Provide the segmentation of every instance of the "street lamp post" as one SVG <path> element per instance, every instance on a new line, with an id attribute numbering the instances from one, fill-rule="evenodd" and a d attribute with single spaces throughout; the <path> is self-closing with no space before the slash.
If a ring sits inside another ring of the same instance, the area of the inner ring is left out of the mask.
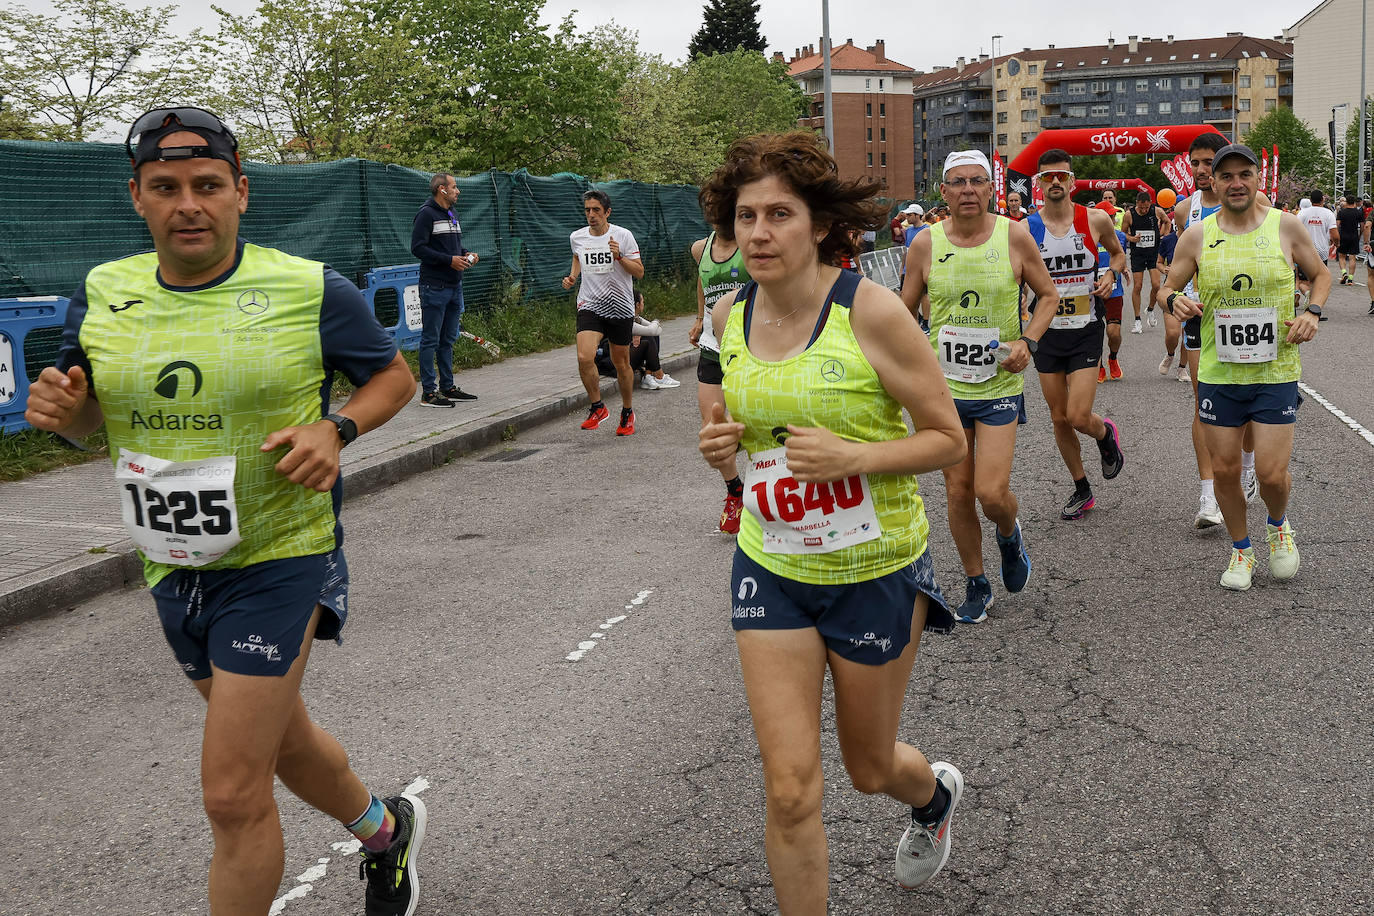
<path id="1" fill-rule="evenodd" d="M 1359 138 L 1358 155 L 1358 195 L 1363 200 L 1366 190 L 1365 179 L 1366 157 L 1367 153 L 1366 140 L 1368 104 L 1366 98 L 1366 42 L 1367 20 L 1367 0 L 1362 0 L 1361 9 L 1361 61 Z"/>
<path id="2" fill-rule="evenodd" d="M 831 41 L 829 25 L 829 0 L 822 0 L 823 25 L 822 44 L 823 68 L 823 94 L 824 132 L 831 155 L 835 153 L 832 101 Z"/>

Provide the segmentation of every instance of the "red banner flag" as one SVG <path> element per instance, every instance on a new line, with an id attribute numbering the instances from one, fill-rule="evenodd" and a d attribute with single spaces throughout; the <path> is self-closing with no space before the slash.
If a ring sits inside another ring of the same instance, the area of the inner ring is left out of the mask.
<path id="1" fill-rule="evenodd" d="M 1192 194 L 1195 190 L 1195 182 L 1191 165 L 1186 154 L 1181 153 L 1173 159 L 1175 167 L 1180 179 L 1184 185 L 1184 189 L 1187 194 Z"/>
<path id="2" fill-rule="evenodd" d="M 1006 214 L 1005 191 L 1005 171 L 1003 162 L 998 152 L 994 149 L 993 158 L 993 186 L 994 194 L 993 199 L 997 213 Z"/>
<path id="3" fill-rule="evenodd" d="M 1268 150 L 1262 147 L 1260 151 L 1260 158 L 1259 189 L 1267 194 L 1269 193 L 1270 182 Z"/>
<path id="4" fill-rule="evenodd" d="M 1185 193 L 1185 186 L 1178 173 L 1174 160 L 1170 159 L 1164 159 L 1158 165 L 1175 191 L 1181 195 Z"/>
<path id="5" fill-rule="evenodd" d="M 1273 198 L 1273 193 L 1277 191 L 1278 187 L 1279 171 L 1279 149 L 1277 145 L 1274 145 L 1273 150 L 1272 161 L 1273 179 L 1271 185 L 1271 190 L 1270 197 Z"/>

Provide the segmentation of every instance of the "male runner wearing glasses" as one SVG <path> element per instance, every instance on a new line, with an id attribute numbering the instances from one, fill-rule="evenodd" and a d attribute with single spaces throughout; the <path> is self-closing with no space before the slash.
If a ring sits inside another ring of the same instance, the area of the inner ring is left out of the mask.
<path id="1" fill-rule="evenodd" d="M 379 799 L 362 784 L 339 743 L 310 719 L 299 689 L 313 639 L 338 639 L 347 613 L 348 573 L 341 547 L 339 453 L 350 441 L 389 420 L 416 389 L 407 366 L 353 284 L 323 264 L 247 243 L 237 233 L 249 197 L 233 134 L 211 113 L 191 107 L 149 111 L 133 124 L 125 144 L 134 172 L 129 188 L 134 208 L 147 223 L 156 250 L 95 266 L 72 296 L 56 366 L 45 368 L 31 389 L 26 418 L 33 426 L 78 438 L 106 425 L 126 525 L 143 558 L 145 575 L 177 662 L 207 702 L 201 761 L 203 802 L 215 836 L 208 895 L 213 916 L 267 915 L 283 875 L 283 836 L 273 792 L 274 776 L 301 799 L 345 825 L 364 847 L 367 916 L 410 916 L 418 900 L 415 860 L 427 825 L 425 806 L 412 794 Z M 357 389 L 337 413 L 326 415 L 335 370 L 343 372 Z"/>
<path id="2" fill-rule="evenodd" d="M 1069 153 L 1056 149 L 1041 155 L 1036 180 L 1045 196 L 1045 205 L 1025 222 L 1053 279 L 1059 298 L 1055 313 L 1033 356 L 1043 392 L 1051 413 L 1056 443 L 1074 482 L 1074 492 L 1060 513 L 1063 519 L 1078 519 L 1096 503 L 1082 463 L 1078 434 L 1090 436 L 1097 444 L 1104 479 L 1114 479 L 1125 464 L 1116 423 L 1092 412 L 1105 329 L 1103 299 L 1111 296 L 1117 278 L 1124 269 L 1125 257 L 1111 219 L 1104 211 L 1072 203 L 1071 196 L 1074 178 Z M 1099 273 L 1097 253 L 1099 245 L 1109 253 L 1111 266 Z"/>

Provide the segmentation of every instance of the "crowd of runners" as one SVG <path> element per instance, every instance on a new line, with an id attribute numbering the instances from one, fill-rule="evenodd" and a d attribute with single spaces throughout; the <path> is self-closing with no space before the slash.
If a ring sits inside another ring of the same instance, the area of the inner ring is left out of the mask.
<path id="1" fill-rule="evenodd" d="M 982 513 L 994 527 L 1001 589 L 1016 595 L 1033 579 L 1034 521 L 1023 523 L 1010 485 L 1018 428 L 1028 422 L 1023 373 L 1034 366 L 1066 474 L 1063 520 L 1078 520 L 1097 503 L 1081 444 L 1090 439 L 1107 483 L 1125 468 L 1121 430 L 1093 408 L 1098 384 L 1122 377 L 1117 358 L 1128 262 L 1135 332 L 1164 315 L 1164 374 L 1176 370 L 1197 392 L 1192 434 L 1201 485 L 1196 527 L 1226 525 L 1232 544 L 1220 586 L 1248 589 L 1258 563 L 1245 520 L 1247 499 L 1265 502 L 1269 576 L 1292 579 L 1300 560 L 1288 509 L 1300 344 L 1315 337 L 1332 281 L 1303 220 L 1274 208 L 1258 191 L 1258 162 L 1249 148 L 1203 134 L 1188 153 L 1199 190 L 1169 217 L 1146 196 L 1122 214 L 1072 202 L 1073 159 L 1060 149 L 1042 154 L 1035 177 L 1045 205 L 1007 219 L 992 212 L 992 169 L 981 151 L 951 152 L 940 183 L 948 214 L 911 233 L 900 295 L 843 267 L 886 219 L 872 179 L 842 179 L 821 138 L 803 131 L 737 140 L 700 193 L 711 234 L 696 243 L 699 451 L 725 487 L 719 529 L 738 535 L 729 583 L 732 620 L 766 788 L 765 849 L 781 912 L 824 914 L 830 872 L 822 815 L 821 698 L 827 669 L 833 680 L 838 740 L 854 788 L 891 797 L 908 812 L 894 855 L 897 881 L 909 889 L 929 882 L 946 864 L 964 776 L 901 740 L 902 707 L 922 634 L 988 621 L 995 593 L 984 563 Z M 205 807 L 215 838 L 208 892 L 212 914 L 267 914 L 284 872 L 273 776 L 360 841 L 367 916 L 412 916 L 419 898 L 417 859 L 429 819 L 417 796 L 372 794 L 352 770 L 342 746 L 311 720 L 298 688 L 314 640 L 338 638 L 347 616 L 348 575 L 339 523 L 339 451 L 398 412 L 415 394 L 415 380 L 354 286 L 324 265 L 246 243 L 237 233 L 249 199 L 232 132 L 208 111 L 180 108 L 149 111 L 129 129 L 130 195 L 156 250 L 95 267 L 72 298 L 58 361 L 32 384 L 26 419 L 35 427 L 79 436 L 106 425 L 127 523 L 175 659 L 207 704 L 202 770 Z M 633 435 L 634 282 L 645 272 L 633 234 L 610 222 L 611 199 L 595 190 L 583 198 L 587 227 L 573 234 L 566 289 L 578 288 L 577 355 L 592 431 L 611 415 L 600 395 L 595 350 L 606 339 L 622 397 L 617 435 Z M 930 525 L 916 478 L 938 469 L 945 475 L 947 524 L 965 574 L 963 603 L 950 604 L 935 580 Z M 155 430 L 139 418 L 185 374 L 199 421 Z M 357 390 L 331 413 L 332 372 L 343 371 Z M 242 308 L 246 293 L 261 296 L 262 309 Z"/>

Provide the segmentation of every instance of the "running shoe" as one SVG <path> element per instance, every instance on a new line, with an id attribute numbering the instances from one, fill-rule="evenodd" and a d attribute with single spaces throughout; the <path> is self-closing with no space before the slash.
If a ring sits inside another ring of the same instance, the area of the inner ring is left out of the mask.
<path id="1" fill-rule="evenodd" d="M 923 824 L 917 820 L 913 808 L 911 820 L 898 845 L 896 857 L 896 871 L 898 883 L 905 889 L 913 889 L 926 883 L 935 877 L 947 862 L 951 847 L 950 827 L 953 814 L 960 800 L 964 785 L 962 775 L 952 764 L 942 761 L 931 764 L 935 777 L 949 793 L 949 803 L 939 822 L 934 825 Z"/>
<path id="2" fill-rule="evenodd" d="M 1131 333 L 1136 334 L 1141 334 L 1143 331 L 1141 319 L 1137 317 L 1134 320 Z"/>
<path id="3" fill-rule="evenodd" d="M 1223 574 L 1220 580 L 1220 585 L 1225 589 L 1237 591 L 1245 591 L 1251 587 L 1254 569 L 1256 562 L 1252 548 L 1239 549 L 1233 546 L 1231 558 L 1227 569 Z"/>
<path id="4" fill-rule="evenodd" d="M 1119 380 L 1124 377 L 1124 373 L 1119 364 L 1119 360 L 1109 358 L 1108 363 L 1109 374 L 1112 380 Z"/>
<path id="5" fill-rule="evenodd" d="M 1018 518 L 1013 534 L 1009 537 L 1004 537 L 997 531 L 996 538 L 1002 561 L 1000 572 L 1004 586 L 1010 594 L 1019 592 L 1026 586 L 1032 567 L 1031 562 L 1025 547 Z"/>
<path id="6" fill-rule="evenodd" d="M 1223 517 L 1218 504 L 1214 498 L 1200 497 L 1200 507 L 1194 521 L 1194 529 L 1201 530 L 1209 528 L 1222 524 Z"/>
<path id="7" fill-rule="evenodd" d="M 1107 436 L 1098 443 L 1101 460 L 1103 479 L 1108 480 L 1114 479 L 1121 471 L 1124 464 L 1124 454 L 1120 446 L 1119 430 L 1112 419 L 1104 417 L 1103 421 L 1107 429 Z"/>
<path id="8" fill-rule="evenodd" d="M 671 389 L 681 387 L 681 382 L 675 379 L 665 372 L 663 377 L 656 380 L 658 389 Z"/>
<path id="9" fill-rule="evenodd" d="M 1095 504 L 1095 498 L 1091 492 L 1081 496 L 1076 491 L 1061 511 L 1061 518 L 1065 520 L 1074 520 L 1081 519 L 1087 510 L 1092 509 Z"/>
<path id="10" fill-rule="evenodd" d="M 1099 367 L 1099 371 L 1097 379 L 1098 385 L 1106 382 L 1108 378 L 1107 367 L 1104 365 Z"/>
<path id="11" fill-rule="evenodd" d="M 359 873 L 360 878 L 366 879 L 365 916 L 413 916 L 419 900 L 419 884 L 416 863 L 418 853 L 425 837 L 427 813 L 424 803 L 414 795 L 404 794 L 385 799 L 385 803 L 397 820 L 396 835 L 389 847 L 381 852 L 364 851 Z"/>
<path id="12" fill-rule="evenodd" d="M 1166 353 L 1165 357 L 1161 361 L 1159 365 L 1159 375 L 1167 377 L 1173 368 L 1174 354 L 1170 353 Z"/>
<path id="13" fill-rule="evenodd" d="M 619 424 L 616 429 L 616 436 L 628 436 L 633 434 L 635 430 L 634 422 L 635 418 L 634 413 L 632 409 L 622 409 Z"/>
<path id="14" fill-rule="evenodd" d="M 1147 310 L 1147 325 L 1152 328 L 1157 327 L 1159 322 L 1158 313 L 1155 306 L 1151 305 Z"/>
<path id="15" fill-rule="evenodd" d="M 984 575 L 977 577 L 968 577 L 966 583 L 966 599 L 955 612 L 956 616 L 961 623 L 974 624 L 984 622 L 987 618 L 987 611 L 995 604 L 990 585 Z"/>
<path id="16" fill-rule="evenodd" d="M 1370 315 L 1374 315 L 1374 301 L 1371 301 L 1370 306 L 1368 313 Z"/>
<path id="17" fill-rule="evenodd" d="M 436 408 L 451 408 L 455 407 L 455 403 L 437 391 L 423 392 L 420 400 L 421 406 Z"/>
<path id="18" fill-rule="evenodd" d="M 1186 362 L 1181 361 L 1177 371 L 1177 379 L 1181 382 L 1190 382 L 1190 373 Z"/>
<path id="19" fill-rule="evenodd" d="M 1269 568 L 1272 577 L 1277 580 L 1285 580 L 1293 578 L 1298 571 L 1300 560 L 1299 552 L 1294 539 L 1291 526 L 1286 517 L 1281 526 L 1266 525 L 1267 539 L 1269 547 Z"/>
<path id="20" fill-rule="evenodd" d="M 645 372 L 640 384 L 640 388 L 647 390 L 657 390 L 660 386 L 657 379 L 651 373 Z"/>
<path id="21" fill-rule="evenodd" d="M 719 530 L 725 533 L 737 534 L 739 530 L 741 517 L 743 509 L 743 501 L 741 496 L 726 496 L 719 524 Z"/>
<path id="22" fill-rule="evenodd" d="M 1253 501 L 1258 495 L 1259 487 L 1258 489 L 1257 475 L 1253 469 L 1247 471 L 1243 468 L 1241 476 L 1241 482 L 1244 495 L 1247 503 Z"/>
<path id="23" fill-rule="evenodd" d="M 454 385 L 441 390 L 442 395 L 447 398 L 455 401 L 460 400 L 474 400 L 479 399 L 477 395 L 463 391 L 460 387 Z"/>
<path id="24" fill-rule="evenodd" d="M 589 408 L 588 418 L 582 422 L 581 428 L 585 430 L 590 430 L 597 429 L 610 415 L 608 409 L 603 404 Z"/>

